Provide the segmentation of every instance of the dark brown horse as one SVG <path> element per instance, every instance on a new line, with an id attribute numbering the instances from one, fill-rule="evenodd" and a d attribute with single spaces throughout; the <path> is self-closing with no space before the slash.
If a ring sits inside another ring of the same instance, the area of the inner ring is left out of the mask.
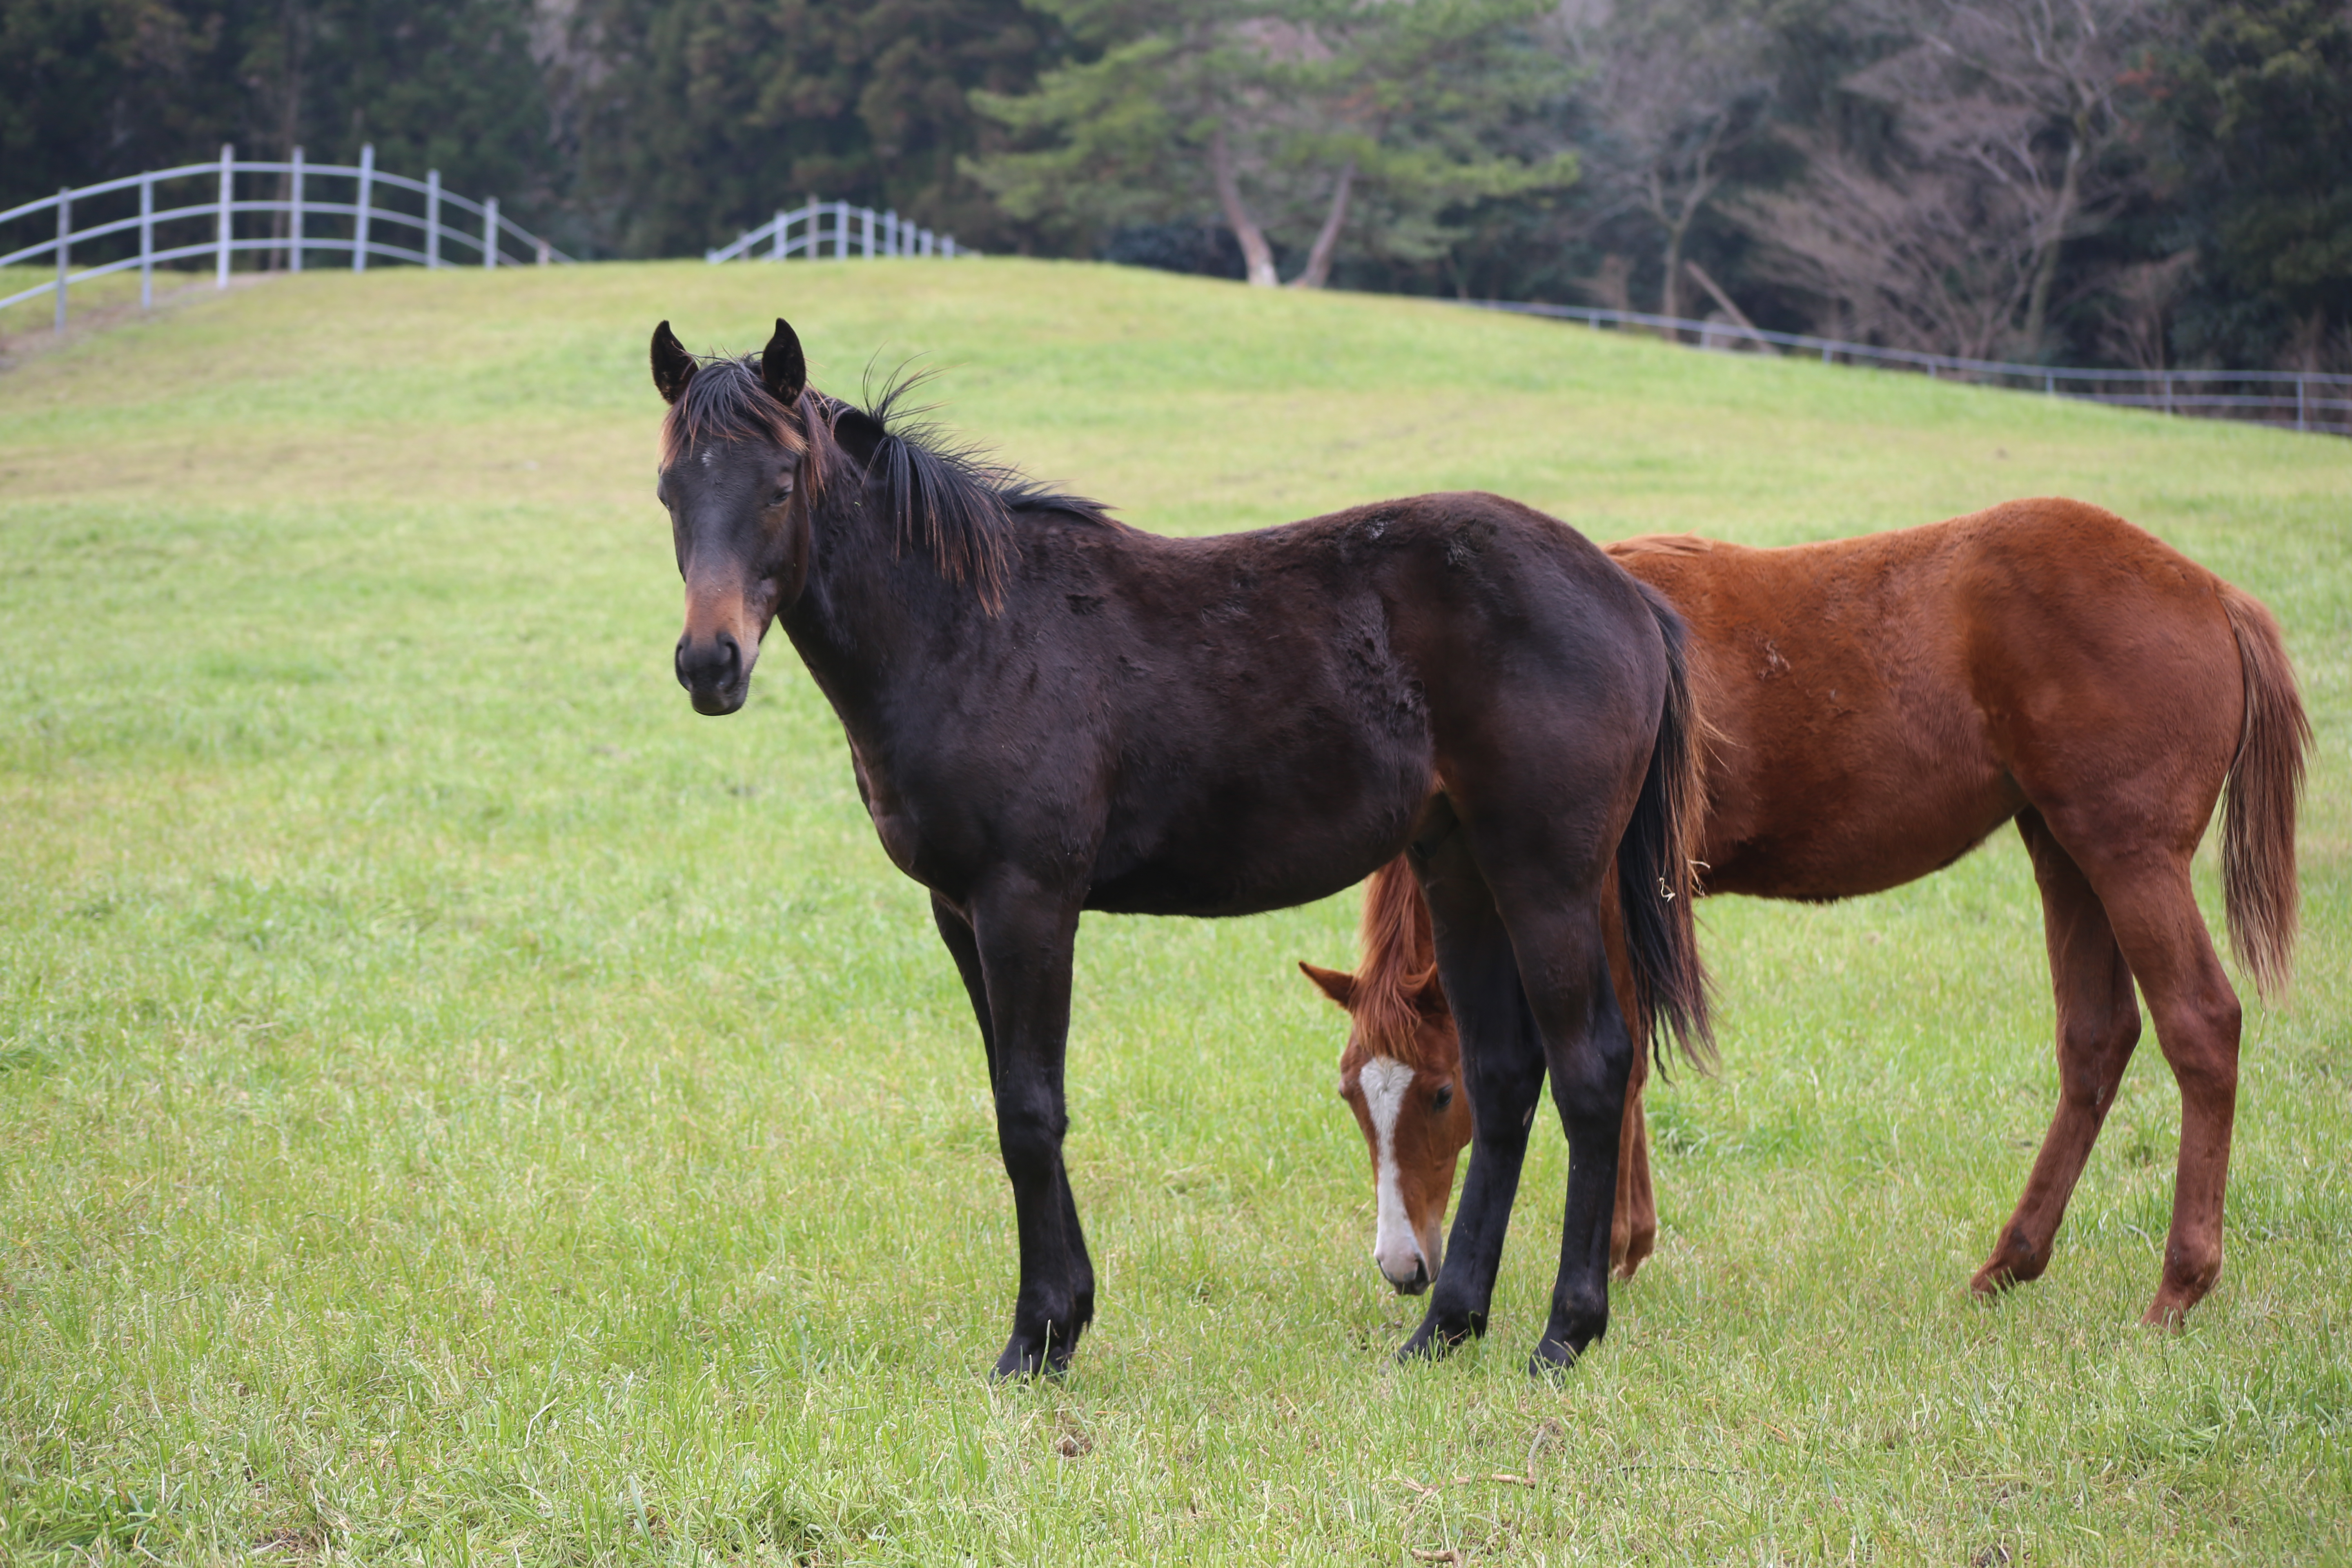
<path id="1" fill-rule="evenodd" d="M 1564 1364 L 1606 1330 L 1610 1212 L 1626 1083 L 1637 1053 L 1613 988 L 1601 929 L 1604 888 L 1619 888 L 1628 982 L 1639 1015 L 1703 1042 L 1706 1008 L 1685 888 L 1698 768 L 1675 616 L 1566 525 L 1491 495 L 1421 496 L 1236 536 L 1170 540 L 1117 524 L 1092 502 L 1046 491 L 895 424 L 888 396 L 864 411 L 808 389 L 798 340 L 782 321 L 758 358 L 696 360 L 662 324 L 652 340 L 653 379 L 668 403 L 657 495 L 669 512 L 687 603 L 675 670 L 700 713 L 739 709 L 768 626 L 778 621 L 845 726 L 857 784 L 890 858 L 924 887 L 978 1018 L 1018 1222 L 1021 1282 L 1000 1375 L 1061 1367 L 1094 1311 L 1094 1279 L 1061 1153 L 1072 947 L 1081 910 L 1234 916 L 1324 898 L 1404 852 L 1436 914 L 1434 953 L 1455 1005 L 1480 1129 L 1454 1232 L 1454 1262 L 1405 1353 L 1433 1352 L 1483 1329 L 1533 1113 L 1547 1070 L 1572 1150 L 1559 1273 L 1536 1365 Z"/>
<path id="2" fill-rule="evenodd" d="M 2310 732 L 2275 622 L 2262 604 L 2119 518 L 2081 502 L 2040 499 L 1895 533 L 1764 551 L 1685 536 L 1646 536 L 1606 547 L 1612 557 L 1674 603 L 1690 626 L 1693 684 L 1707 730 L 1705 890 L 1821 901 L 1886 889 L 1951 864 L 2008 819 L 2017 822 L 2040 884 L 2056 1007 L 2061 1101 L 2023 1194 L 1971 1288 L 1987 1296 L 2043 1272 L 2064 1210 L 2140 1034 L 2136 980 L 2184 1101 L 2172 1226 L 2147 1322 L 2175 1321 L 2210 1289 L 2221 1269 L 2222 1205 L 2233 1119 L 2241 1012 L 2192 896 L 2189 863 L 2227 784 L 2221 847 L 2227 925 L 2240 959 L 2266 993 L 2284 984 L 2296 930 L 2295 814 Z M 1368 889 L 1362 974 L 1309 973 L 1355 1016 L 1342 1078 L 1380 1170 L 1381 1264 L 1391 1281 L 1410 1285 L 1404 1248 L 1442 1218 L 1462 1131 L 1450 1101 L 1457 1053 L 1411 879 L 1391 866 Z M 1654 1235 L 1637 1067 L 1624 1121 L 1612 1254 L 1621 1274 L 1638 1267 Z"/>

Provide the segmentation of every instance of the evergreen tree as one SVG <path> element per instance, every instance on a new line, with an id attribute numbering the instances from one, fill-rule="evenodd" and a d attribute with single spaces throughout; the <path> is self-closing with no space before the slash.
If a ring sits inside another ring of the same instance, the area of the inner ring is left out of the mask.
<path id="1" fill-rule="evenodd" d="M 2174 319 L 2175 353 L 2188 363 L 2282 363 L 2308 368 L 2352 369 L 2352 9 L 2336 0 L 2206 0 L 2189 12 L 2195 28 L 2189 44 L 2151 75 L 2172 133 L 2174 240 L 2196 251 L 2195 275 Z"/>
<path id="2" fill-rule="evenodd" d="M 63 185 L 83 185 L 216 151 L 240 126 L 243 100 L 234 78 L 235 44 L 223 15 L 194 16 L 164 0 L 0 0 L 0 209 L 51 194 Z"/>
<path id="3" fill-rule="evenodd" d="M 530 0 L 0 0 L 0 179 L 15 201 L 145 169 L 213 158 L 226 141 L 248 158 L 282 160 L 298 145 L 315 162 L 356 162 L 362 142 L 374 142 L 382 167 L 415 176 L 437 166 L 452 187 L 474 195 L 499 195 L 520 212 L 550 206 L 556 173 L 541 71 L 530 50 Z"/>
<path id="4" fill-rule="evenodd" d="M 691 254 L 813 195 L 892 209 L 976 247 L 1004 246 L 1019 238 L 958 167 L 958 157 L 990 146 L 991 128 L 973 112 L 966 96 L 973 88 L 1019 91 L 1029 85 L 1053 37 L 1016 0 L 884 0 L 860 6 L 797 0 L 589 0 L 574 23 L 573 53 L 597 80 L 580 93 L 583 204 L 613 248 L 630 255 Z"/>
<path id="5" fill-rule="evenodd" d="M 1461 217 L 1479 204 L 1570 184 L 1576 160 L 1562 148 L 1523 157 L 1507 139 L 1534 110 L 1564 92 L 1569 77 L 1555 56 L 1528 46 L 1527 32 L 1545 7 L 1520 0 L 1403 0 L 1370 5 L 1342 0 L 1049 0 L 1090 57 L 1051 72 L 1030 96 L 980 95 L 977 105 L 1023 136 L 1024 146 L 972 165 L 1006 210 L 1081 249 L 1120 223 L 1184 219 L 1213 209 L 1238 240 L 1252 283 L 1274 284 L 1276 245 L 1307 254 L 1296 283 L 1318 287 L 1328 278 L 1343 233 L 1370 253 L 1419 262 L 1443 255 L 1462 236 Z"/>

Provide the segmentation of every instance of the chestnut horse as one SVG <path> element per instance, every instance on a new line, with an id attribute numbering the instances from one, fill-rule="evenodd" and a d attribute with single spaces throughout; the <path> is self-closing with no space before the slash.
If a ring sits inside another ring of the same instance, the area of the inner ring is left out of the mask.
<path id="1" fill-rule="evenodd" d="M 1690 626 L 1693 685 L 1706 729 L 1704 890 L 1822 901 L 1889 889 L 1951 864 L 2008 819 L 2019 826 L 2042 893 L 2055 1009 L 2061 1100 L 2020 1202 L 1970 1285 L 1981 1296 L 2037 1278 L 2139 1035 L 2137 980 L 2183 1101 L 2171 1233 L 2147 1322 L 2174 1322 L 2210 1290 L 2221 1269 L 2222 1205 L 2233 1121 L 2241 1010 L 2192 896 L 2189 862 L 2227 784 L 2221 846 L 2227 926 L 2239 958 L 2266 994 L 2284 985 L 2296 931 L 2295 816 L 2310 732 L 2275 621 L 2261 603 L 2116 516 L 2077 501 L 2036 499 L 1903 531 L 1765 551 L 1686 536 L 1645 536 L 1606 546 L 1612 558 L 1674 602 Z M 1377 1261 L 1401 1289 L 1432 1271 L 1456 1150 L 1469 1131 L 1454 1097 L 1458 1054 L 1417 892 L 1393 866 L 1368 889 L 1361 974 L 1307 972 L 1354 1016 L 1341 1083 L 1373 1152 L 1379 1194 Z M 1622 1278 L 1639 1266 L 1654 1236 L 1638 1067 L 1623 1124 L 1612 1257 Z"/>
<path id="2" fill-rule="evenodd" d="M 661 325 L 652 338 L 653 380 L 667 402 L 658 487 L 688 592 L 675 672 L 702 714 L 738 710 L 770 625 L 782 627 L 845 728 L 856 784 L 890 859 L 920 885 L 977 1016 L 1017 1219 L 1020 1285 L 999 1376 L 1060 1369 L 1093 1315 L 1095 1280 L 1062 1155 L 1072 950 L 1082 910 L 1234 916 L 1326 898 L 1405 852 L 1437 917 L 1433 952 L 1461 1026 L 1468 1090 L 1480 1112 L 1452 1265 L 1404 1353 L 1433 1353 L 1483 1330 L 1532 1118 L 1547 1071 L 1571 1148 L 1559 1271 L 1536 1368 L 1563 1365 L 1606 1330 L 1610 1220 L 1625 1090 L 1636 1056 L 1601 933 L 1604 888 L 1620 889 L 1622 979 L 1637 1016 L 1703 1042 L 1707 1016 L 1686 889 L 1699 770 L 1676 616 L 1571 528 L 1497 497 L 1466 493 L 1400 500 L 1256 532 L 1182 540 L 1142 532 L 898 424 L 888 395 L 864 410 L 809 389 L 798 339 L 782 321 L 759 357 L 696 359 Z"/>

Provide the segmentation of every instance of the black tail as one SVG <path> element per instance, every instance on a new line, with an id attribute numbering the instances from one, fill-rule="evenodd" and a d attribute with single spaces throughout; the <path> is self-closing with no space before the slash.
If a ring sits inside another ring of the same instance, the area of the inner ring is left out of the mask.
<path id="1" fill-rule="evenodd" d="M 1646 1043 L 1664 1065 L 1659 1023 L 1670 1029 L 1685 1058 L 1704 1071 L 1716 1063 L 1706 974 L 1697 949 L 1695 926 L 1696 858 L 1706 805 L 1702 767 L 1703 725 L 1691 697 L 1685 622 L 1666 601 L 1646 584 L 1640 584 L 1657 621 L 1669 660 L 1669 681 L 1652 755 L 1637 805 L 1618 849 L 1619 892 L 1624 940 L 1638 1016 L 1627 1021 L 1638 1046 Z"/>

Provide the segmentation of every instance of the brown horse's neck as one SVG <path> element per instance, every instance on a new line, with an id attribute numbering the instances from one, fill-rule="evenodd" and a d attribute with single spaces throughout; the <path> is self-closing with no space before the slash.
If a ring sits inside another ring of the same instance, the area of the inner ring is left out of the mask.
<path id="1" fill-rule="evenodd" d="M 1422 1062 L 1420 1016 L 1424 1000 L 1435 1007 L 1444 1005 L 1436 977 L 1433 934 L 1429 911 L 1408 863 L 1401 856 L 1380 868 L 1367 884 L 1361 924 L 1362 959 L 1349 1008 L 1360 1035 L 1370 1052 L 1415 1067 L 1437 1065 Z"/>

